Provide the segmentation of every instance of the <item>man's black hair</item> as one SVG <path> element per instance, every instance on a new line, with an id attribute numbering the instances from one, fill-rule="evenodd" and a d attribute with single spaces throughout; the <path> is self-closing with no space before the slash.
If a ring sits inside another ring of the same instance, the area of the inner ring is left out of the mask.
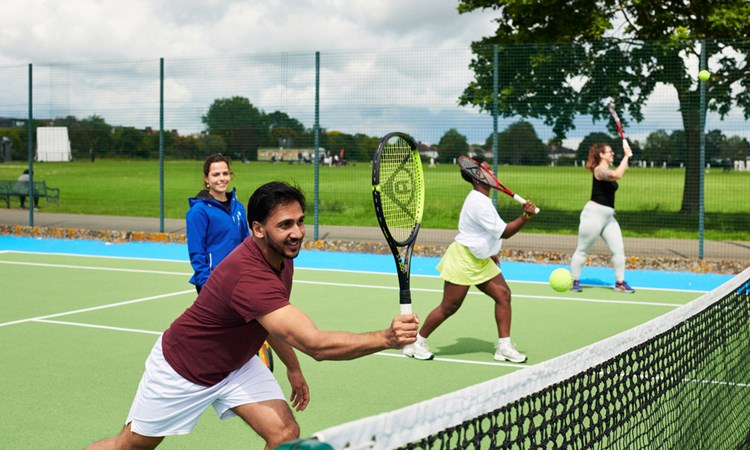
<path id="1" fill-rule="evenodd" d="M 247 219 L 251 229 L 253 222 L 263 223 L 276 207 L 298 201 L 304 213 L 305 209 L 305 197 L 302 191 L 297 187 L 281 181 L 272 181 L 261 186 L 253 193 L 248 201 L 247 208 Z"/>

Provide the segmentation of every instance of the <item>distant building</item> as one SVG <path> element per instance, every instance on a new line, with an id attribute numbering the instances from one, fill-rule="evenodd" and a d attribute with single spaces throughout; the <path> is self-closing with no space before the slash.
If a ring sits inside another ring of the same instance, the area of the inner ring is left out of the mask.
<path id="1" fill-rule="evenodd" d="M 437 146 L 425 144 L 426 143 L 419 142 L 417 145 L 417 149 L 422 159 L 427 160 L 438 160 L 439 154 Z"/>
<path id="2" fill-rule="evenodd" d="M 561 159 L 566 159 L 575 160 L 576 156 L 576 151 L 574 150 L 560 145 L 550 144 L 548 147 L 548 154 L 550 161 L 554 164 Z"/>
<path id="3" fill-rule="evenodd" d="M 27 119 L 0 117 L 0 128 L 18 128 L 22 127 L 27 123 Z"/>

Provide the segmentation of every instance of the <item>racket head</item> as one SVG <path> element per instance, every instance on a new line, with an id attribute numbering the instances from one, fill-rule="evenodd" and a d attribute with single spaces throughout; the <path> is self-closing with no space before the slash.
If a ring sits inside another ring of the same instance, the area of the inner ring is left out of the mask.
<path id="1" fill-rule="evenodd" d="M 386 239 L 399 247 L 408 245 L 415 240 L 421 223 L 424 209 L 425 187 L 421 161 L 416 144 L 412 138 L 402 132 L 391 132 L 380 140 L 373 159 L 372 179 L 373 199 L 378 220 Z"/>
<path id="2" fill-rule="evenodd" d="M 480 164 L 476 160 L 464 155 L 458 157 L 457 162 L 462 172 L 468 175 L 477 181 L 497 190 L 504 192 L 511 196 L 515 195 L 511 191 L 502 184 L 492 172 Z"/>
<path id="3" fill-rule="evenodd" d="M 622 139 L 625 139 L 624 134 L 622 127 L 621 121 L 617 113 L 614 103 L 610 101 L 607 106 L 610 113 L 614 121 L 618 131 Z"/>

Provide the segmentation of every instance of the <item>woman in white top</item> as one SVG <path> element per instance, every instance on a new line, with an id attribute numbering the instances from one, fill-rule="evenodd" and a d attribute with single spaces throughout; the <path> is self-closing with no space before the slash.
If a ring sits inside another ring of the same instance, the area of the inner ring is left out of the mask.
<path id="1" fill-rule="evenodd" d="M 536 206 L 528 200 L 523 207 L 524 213 L 510 223 L 503 222 L 489 196 L 490 187 L 474 179 L 462 171 L 461 175 L 463 179 L 472 184 L 473 190 L 467 195 L 459 217 L 458 235 L 448 248 L 437 267 L 444 282 L 443 298 L 440 305 L 430 312 L 425 320 L 417 337 L 417 342 L 404 348 L 402 354 L 422 360 L 429 360 L 434 357 L 427 345 L 427 339 L 445 320 L 459 310 L 470 288 L 472 284 L 495 301 L 495 317 L 498 333 L 498 345 L 494 355 L 494 360 L 517 362 L 524 362 L 526 357 L 515 349 L 510 339 L 511 317 L 511 292 L 500 270 L 498 255 L 503 239 L 513 236 L 532 219 Z M 473 158 L 483 166 L 489 168 L 482 157 Z"/>

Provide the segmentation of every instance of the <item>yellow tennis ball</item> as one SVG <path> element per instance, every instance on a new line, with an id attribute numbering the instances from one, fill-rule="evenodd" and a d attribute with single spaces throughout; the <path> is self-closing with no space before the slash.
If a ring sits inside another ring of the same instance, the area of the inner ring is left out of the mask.
<path id="1" fill-rule="evenodd" d="M 556 291 L 561 292 L 565 292 L 569 290 L 572 286 L 573 282 L 573 277 L 570 271 L 564 268 L 558 268 L 553 271 L 550 275 L 549 280 L 550 286 Z"/>
<path id="2" fill-rule="evenodd" d="M 699 73 L 699 79 L 702 81 L 706 81 L 710 79 L 711 74 L 709 71 L 705 70 L 701 70 Z"/>

